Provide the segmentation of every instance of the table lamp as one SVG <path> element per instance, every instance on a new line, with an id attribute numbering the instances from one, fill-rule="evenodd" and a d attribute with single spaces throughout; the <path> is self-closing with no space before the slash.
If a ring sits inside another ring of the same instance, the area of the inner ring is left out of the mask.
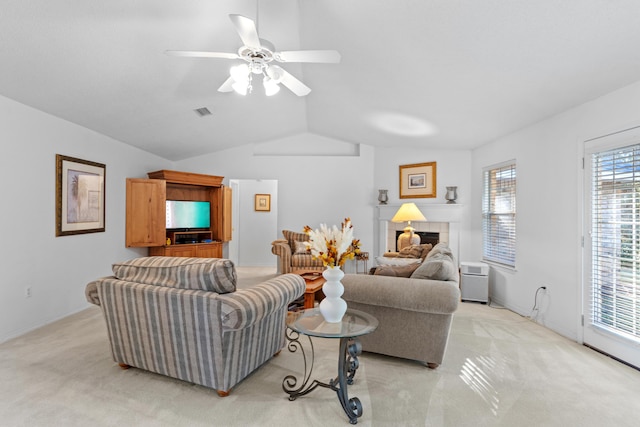
<path id="1" fill-rule="evenodd" d="M 414 244 L 420 244 L 420 236 L 414 234 L 414 229 L 411 225 L 411 221 L 428 221 L 418 208 L 415 203 L 403 203 L 391 220 L 393 223 L 399 223 L 407 221 L 408 225 L 404 229 L 404 233 L 398 237 L 397 246 L 398 251 L 407 246 Z"/>

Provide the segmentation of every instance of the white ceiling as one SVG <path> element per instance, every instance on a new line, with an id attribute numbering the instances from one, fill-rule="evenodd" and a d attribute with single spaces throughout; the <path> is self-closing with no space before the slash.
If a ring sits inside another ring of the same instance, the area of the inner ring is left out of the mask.
<path id="1" fill-rule="evenodd" d="M 174 161 L 249 143 L 257 143 L 307 132 L 355 143 L 385 146 L 470 149 L 574 106 L 640 80 L 640 0 L 261 0 L 257 6 L 256 0 L 0 0 L 0 94 Z M 179 58 L 164 55 L 166 49 L 235 52 L 242 44 L 227 15 L 235 12 L 257 20 L 260 36 L 274 43 L 277 50 L 336 49 L 342 54 L 341 64 L 283 64 L 284 68 L 313 89 L 310 95 L 301 99 L 285 89 L 270 99 L 257 90 L 248 97 L 216 91 L 228 75 L 229 67 L 240 60 Z M 208 107 L 213 115 L 200 118 L 193 109 Z"/>

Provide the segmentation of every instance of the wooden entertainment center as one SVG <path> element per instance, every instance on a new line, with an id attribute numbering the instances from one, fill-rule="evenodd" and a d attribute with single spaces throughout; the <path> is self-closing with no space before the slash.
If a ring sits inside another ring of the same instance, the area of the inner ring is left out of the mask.
<path id="1" fill-rule="evenodd" d="M 148 172 L 149 179 L 128 178 L 126 184 L 126 247 L 149 247 L 149 256 L 211 257 L 221 259 L 223 242 L 231 241 L 231 189 L 221 184 L 224 177 L 166 170 Z M 210 203 L 210 227 L 206 229 L 182 230 L 166 230 L 166 200 L 189 201 L 205 201 Z"/>

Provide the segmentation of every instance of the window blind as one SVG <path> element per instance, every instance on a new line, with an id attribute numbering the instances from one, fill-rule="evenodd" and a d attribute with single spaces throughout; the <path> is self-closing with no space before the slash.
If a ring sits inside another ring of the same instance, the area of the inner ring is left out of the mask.
<path id="1" fill-rule="evenodd" d="M 483 238 L 483 256 L 484 260 L 515 267 L 516 227 L 516 166 L 514 162 L 486 170 L 483 177 L 483 199 L 482 210 L 483 220 L 482 224 Z"/>
<path id="2" fill-rule="evenodd" d="M 635 145 L 591 154 L 591 272 L 590 319 L 592 324 L 640 342 L 640 145 Z"/>

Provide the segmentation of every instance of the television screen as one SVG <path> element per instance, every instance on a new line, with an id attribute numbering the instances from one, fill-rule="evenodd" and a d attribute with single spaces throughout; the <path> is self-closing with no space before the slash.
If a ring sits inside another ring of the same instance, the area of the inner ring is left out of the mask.
<path id="1" fill-rule="evenodd" d="M 173 229 L 210 228 L 210 202 L 202 201 L 180 201 L 166 200 L 166 229 Z"/>

